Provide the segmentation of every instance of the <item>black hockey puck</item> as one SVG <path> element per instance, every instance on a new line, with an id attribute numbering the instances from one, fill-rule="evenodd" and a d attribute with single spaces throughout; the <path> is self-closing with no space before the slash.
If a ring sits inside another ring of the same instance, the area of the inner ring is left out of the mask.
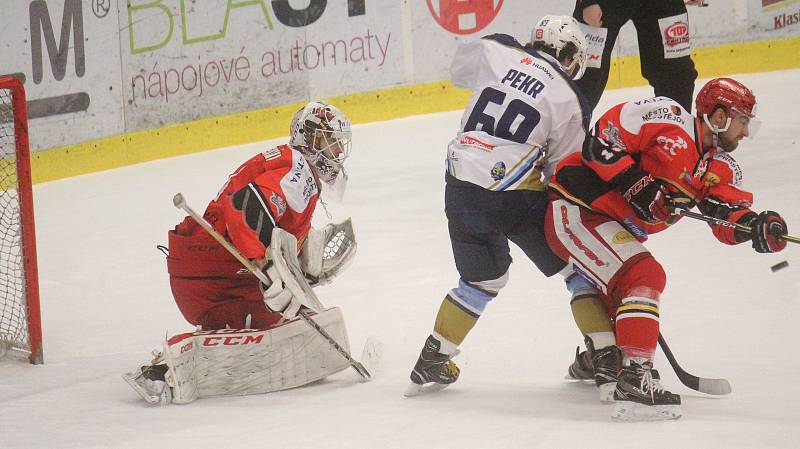
<path id="1" fill-rule="evenodd" d="M 775 272 L 781 269 L 788 267 L 788 261 L 783 261 L 779 263 L 772 266 L 771 267 L 771 271 L 774 272 Z"/>

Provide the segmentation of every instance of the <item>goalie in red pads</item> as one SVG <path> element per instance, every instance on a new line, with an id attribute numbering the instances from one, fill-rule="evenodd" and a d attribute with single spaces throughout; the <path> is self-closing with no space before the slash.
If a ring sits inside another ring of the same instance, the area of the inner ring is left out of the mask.
<path id="1" fill-rule="evenodd" d="M 659 332 L 659 300 L 667 279 L 664 270 L 642 244 L 649 234 L 664 230 L 681 218 L 670 209 L 698 207 L 704 214 L 745 225 L 753 230 L 749 233 L 712 224 L 712 232 L 721 242 L 731 245 L 750 241 L 757 252 L 777 252 L 785 247 L 786 224 L 779 214 L 769 211 L 757 213 L 751 210 L 753 195 L 741 189 L 742 172 L 730 154 L 742 139 L 755 132 L 755 97 L 749 89 L 733 79 L 719 78 L 708 82 L 696 96 L 696 118 L 670 98 L 660 97 L 628 102 L 615 106 L 598 119 L 593 131 L 584 142 L 582 153 L 574 153 L 561 162 L 550 183 L 554 198 L 548 210 L 545 230 L 551 248 L 602 292 L 601 296 L 615 321 L 616 349 L 595 345 L 590 351 L 621 351 L 622 366 L 607 367 L 609 372 L 619 372 L 614 393 L 615 409 L 613 417 L 620 420 L 646 420 L 673 419 L 681 416 L 680 397 L 661 388 L 652 363 Z M 619 356 L 607 358 L 619 363 Z"/>
<path id="2" fill-rule="evenodd" d="M 254 262 L 272 282 L 265 286 L 192 218 L 187 216 L 170 234 L 167 264 L 172 292 L 179 309 L 188 322 L 203 330 L 170 338 L 163 352 L 149 365 L 122 377 L 147 401 L 186 403 L 200 397 L 267 392 L 299 386 L 345 369 L 350 365 L 316 332 L 296 317 L 301 308 L 309 305 L 309 298 L 292 285 L 322 284 L 333 278 L 353 256 L 356 246 L 350 220 L 317 230 L 311 227 L 311 220 L 321 189 L 340 197 L 347 179 L 343 163 L 350 153 L 351 134 L 349 121 L 337 107 L 312 101 L 296 113 L 291 123 L 289 144 L 277 146 L 252 157 L 231 174 L 218 195 L 206 208 L 203 218 L 244 257 Z M 332 308 L 320 311 L 315 317 L 319 325 L 344 348 L 348 350 L 347 334 L 340 311 Z M 269 256 L 289 259 L 289 263 L 301 266 L 305 279 L 283 279 L 275 265 Z"/>

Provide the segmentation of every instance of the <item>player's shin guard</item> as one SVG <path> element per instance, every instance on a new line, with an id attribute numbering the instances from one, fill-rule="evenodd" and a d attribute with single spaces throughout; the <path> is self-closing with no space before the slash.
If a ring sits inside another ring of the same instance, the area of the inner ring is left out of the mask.
<path id="1" fill-rule="evenodd" d="M 587 351 L 577 352 L 575 360 L 568 369 L 568 378 L 584 380 L 594 380 L 598 387 L 599 398 L 603 402 L 613 402 L 613 394 L 618 373 L 621 366 L 621 358 L 619 350 L 616 346 L 612 323 L 607 310 L 596 289 L 581 275 L 574 273 L 566 278 L 566 285 L 572 296 L 570 304 L 574 319 L 585 340 Z"/>
<path id="2" fill-rule="evenodd" d="M 614 296 L 620 299 L 616 312 L 616 341 L 623 353 L 623 364 L 627 366 L 627 361 L 634 358 L 643 361 L 652 360 L 656 348 L 659 332 L 659 305 L 660 295 L 666 285 L 666 276 L 662 267 L 650 254 L 632 262 L 616 281 Z"/>
<path id="3" fill-rule="evenodd" d="M 603 348 L 614 344 L 615 340 L 611 321 L 604 303 L 596 293 L 589 293 L 576 296 L 571 300 L 570 304 L 574 320 L 584 337 L 589 339 L 595 348 Z"/>
<path id="4" fill-rule="evenodd" d="M 422 391 L 416 387 L 433 382 L 440 389 L 456 381 L 460 372 L 452 358 L 458 353 L 457 348 L 474 326 L 486 306 L 497 294 L 507 281 L 507 273 L 497 279 L 479 282 L 466 282 L 460 279 L 458 287 L 452 290 L 443 300 L 436 318 L 433 333 L 428 337 L 410 376 L 412 387 L 406 392 L 406 396 L 414 396 Z"/>
<path id="5" fill-rule="evenodd" d="M 623 298 L 616 312 L 616 334 L 617 343 L 622 352 L 624 361 L 636 359 L 652 360 L 656 348 L 659 332 L 659 292 L 649 288 L 641 287 L 629 292 L 629 296 Z"/>
<path id="6" fill-rule="evenodd" d="M 498 293 L 501 288 L 506 284 L 508 276 L 505 274 L 498 279 L 478 282 L 467 282 L 460 278 L 458 287 L 450 291 L 441 304 L 434 327 L 434 333 L 439 335 L 456 346 L 460 345 L 466 336 L 470 332 L 487 305 Z"/>

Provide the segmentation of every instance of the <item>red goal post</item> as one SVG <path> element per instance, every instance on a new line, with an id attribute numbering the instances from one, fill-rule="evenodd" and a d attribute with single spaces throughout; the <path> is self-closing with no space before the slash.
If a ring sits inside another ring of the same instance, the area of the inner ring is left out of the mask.
<path id="1" fill-rule="evenodd" d="M 32 191 L 25 92 L 22 83 L 14 77 L 0 77 L 0 357 L 24 354 L 32 364 L 43 363 L 42 338 Z"/>

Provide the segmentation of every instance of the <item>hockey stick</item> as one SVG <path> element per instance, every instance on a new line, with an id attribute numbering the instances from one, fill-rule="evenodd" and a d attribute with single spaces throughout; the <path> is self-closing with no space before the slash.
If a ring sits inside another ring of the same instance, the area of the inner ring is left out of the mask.
<path id="1" fill-rule="evenodd" d="M 175 207 L 183 210 L 188 214 L 220 244 L 227 250 L 246 268 L 263 283 L 269 285 L 271 282 L 264 273 L 255 266 L 251 261 L 244 257 L 201 216 L 186 203 L 185 199 L 181 193 L 177 193 L 173 198 L 173 203 Z M 354 370 L 365 379 L 371 379 L 371 374 L 360 362 L 356 360 L 343 348 L 317 323 L 302 308 L 299 312 L 299 316 L 322 337 L 341 355 L 346 359 Z"/>
<path id="2" fill-rule="evenodd" d="M 658 342 L 662 350 L 680 381 L 687 387 L 700 392 L 712 395 L 725 395 L 730 394 L 732 390 L 729 381 L 725 379 L 707 378 L 703 378 L 690 374 L 681 368 L 667 344 L 662 334 L 659 333 Z"/>
<path id="3" fill-rule="evenodd" d="M 743 225 L 725 220 L 716 218 L 709 216 L 692 212 L 686 209 L 680 208 L 673 209 L 677 214 L 716 225 L 737 229 L 751 234 L 752 230 L 749 226 Z M 780 236 L 780 238 L 789 242 L 800 243 L 800 238 L 785 234 Z"/>

